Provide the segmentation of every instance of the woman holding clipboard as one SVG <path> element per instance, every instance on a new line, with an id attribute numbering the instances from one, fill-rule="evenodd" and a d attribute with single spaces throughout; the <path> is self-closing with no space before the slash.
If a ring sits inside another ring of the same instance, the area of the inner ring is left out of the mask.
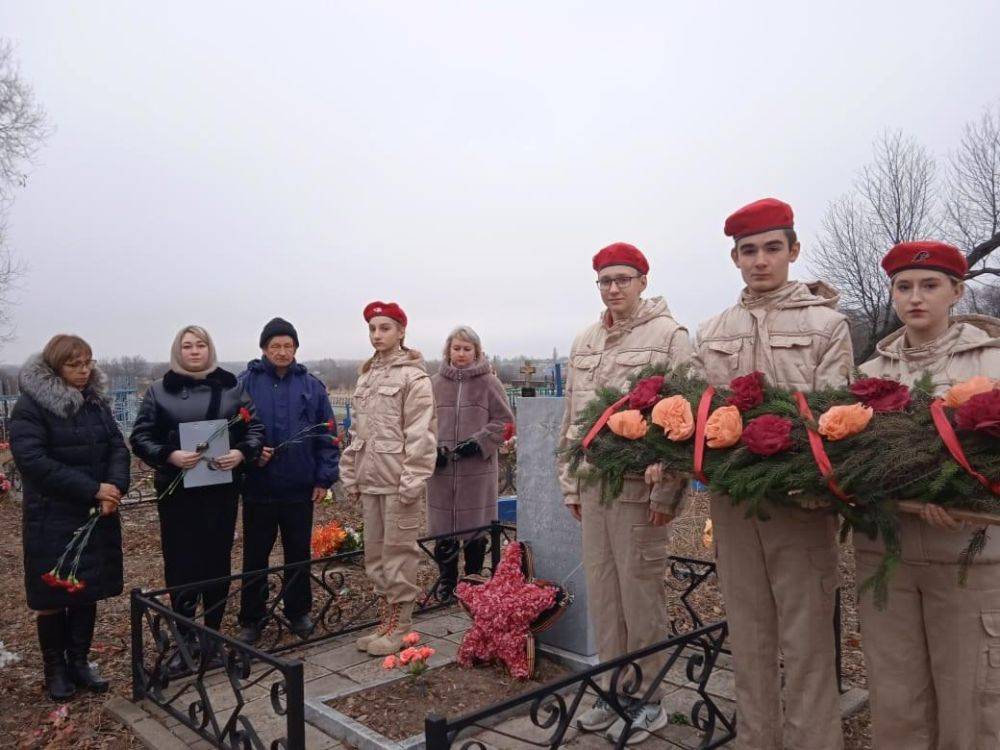
<path id="1" fill-rule="evenodd" d="M 216 350 L 207 330 L 191 325 L 178 332 L 171 347 L 170 370 L 147 389 L 129 440 L 135 454 L 156 470 L 154 484 L 157 492 L 165 581 L 168 588 L 229 575 L 239 490 L 236 473 L 245 462 L 257 460 L 264 438 L 264 426 L 257 420 L 251 399 L 233 374 L 217 366 Z M 202 602 L 205 626 L 219 630 L 230 585 L 226 583 L 194 588 L 171 597 L 173 610 L 193 620 L 199 597 Z M 181 446 L 181 424 L 224 419 L 228 422 L 230 450 L 211 459 L 204 456 L 207 446 Z M 233 472 L 231 482 L 196 486 L 196 482 L 177 480 L 180 473 L 195 470 L 201 462 L 209 462 L 214 470 Z"/>

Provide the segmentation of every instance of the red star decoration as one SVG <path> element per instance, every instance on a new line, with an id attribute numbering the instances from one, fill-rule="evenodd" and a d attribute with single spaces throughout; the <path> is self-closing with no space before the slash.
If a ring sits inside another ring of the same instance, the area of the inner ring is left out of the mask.
<path id="1" fill-rule="evenodd" d="M 529 639 L 535 638 L 530 631 L 533 622 L 556 603 L 557 587 L 529 581 L 522 570 L 523 547 L 521 543 L 511 542 L 503 551 L 500 564 L 490 580 L 481 584 L 460 583 L 455 594 L 473 617 L 473 625 L 464 637 L 457 655 L 458 664 L 466 666 L 500 660 L 516 679 L 529 679 L 531 672 L 528 653 Z"/>

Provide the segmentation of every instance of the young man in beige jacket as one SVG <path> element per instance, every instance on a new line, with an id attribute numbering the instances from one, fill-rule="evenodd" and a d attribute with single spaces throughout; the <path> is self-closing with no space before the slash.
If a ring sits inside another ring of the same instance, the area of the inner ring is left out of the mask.
<path id="1" fill-rule="evenodd" d="M 687 477 L 668 475 L 653 494 L 641 476 L 626 479 L 623 493 L 609 505 L 600 503 L 600 485 L 585 486 L 570 471 L 565 453 L 559 453 L 559 479 L 567 508 L 582 525 L 584 566 L 586 575 L 590 618 L 594 627 L 600 660 L 608 660 L 655 643 L 667 636 L 667 618 L 663 583 L 667 564 L 668 523 L 675 517 Z M 604 308 L 599 319 L 576 337 L 571 349 L 560 443 L 563 449 L 580 433 L 575 421 L 600 388 L 626 389 L 630 379 L 649 365 L 677 366 L 690 360 L 692 350 L 687 331 L 673 319 L 662 296 L 646 300 L 641 296 L 647 285 L 648 261 L 636 247 L 620 242 L 600 250 L 592 259 Z M 658 703 L 629 703 L 633 721 L 627 744 L 640 742 L 667 723 L 666 713 Z M 601 701 L 576 719 L 577 726 L 590 731 L 606 730 L 609 739 L 617 742 L 626 724 L 605 701 Z M 650 659 L 643 662 L 644 685 L 635 695 L 642 695 L 663 660 Z"/>
<path id="2" fill-rule="evenodd" d="M 836 515 L 828 508 L 804 509 L 769 505 L 770 521 L 746 518 L 744 507 L 734 506 L 728 496 L 711 496 L 711 512 L 717 549 L 718 573 L 728 619 L 735 674 L 738 746 L 750 750 L 839 750 L 843 744 L 835 668 L 834 614 L 838 559 Z M 809 284 L 789 280 L 789 267 L 799 256 L 791 206 L 769 197 L 743 207 L 727 219 L 724 233 L 734 239 L 731 257 L 746 283 L 736 304 L 698 326 L 696 371 L 716 387 L 727 387 L 732 379 L 759 370 L 771 386 L 804 391 L 846 386 L 854 366 L 847 319 L 836 310 L 837 294 L 822 283 Z M 782 711 L 779 651 L 785 664 L 784 717 Z"/>

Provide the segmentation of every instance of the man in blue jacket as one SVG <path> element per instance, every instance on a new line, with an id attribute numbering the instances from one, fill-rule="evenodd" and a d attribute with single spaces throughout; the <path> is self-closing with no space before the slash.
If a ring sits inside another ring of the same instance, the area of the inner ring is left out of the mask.
<path id="1" fill-rule="evenodd" d="M 335 441 L 336 431 L 317 427 L 279 450 L 274 449 L 304 429 L 334 420 L 332 409 L 324 384 L 294 360 L 299 344 L 296 329 L 282 318 L 275 318 L 266 324 L 260 336 L 261 358 L 250 362 L 239 378 L 255 403 L 258 416 L 266 428 L 265 446 L 257 465 L 248 468 L 243 495 L 243 573 L 268 567 L 270 555 L 280 529 L 285 565 L 310 559 L 310 548 L 314 503 L 321 501 L 338 478 L 339 449 Z M 285 575 L 284 610 L 294 632 L 303 637 L 308 636 L 313 627 L 310 617 L 312 598 L 308 566 Z M 240 608 L 240 639 L 253 644 L 258 639 L 266 612 L 267 583 L 263 577 L 245 579 Z"/>

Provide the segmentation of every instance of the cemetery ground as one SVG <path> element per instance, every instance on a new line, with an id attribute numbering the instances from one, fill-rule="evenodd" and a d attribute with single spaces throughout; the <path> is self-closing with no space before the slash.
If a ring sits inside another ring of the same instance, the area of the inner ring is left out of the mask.
<path id="1" fill-rule="evenodd" d="M 128 591 L 135 586 L 150 589 L 163 586 L 157 515 L 152 503 L 122 508 L 125 566 L 125 595 L 99 603 L 93 658 L 112 683 L 111 692 L 103 696 L 85 693 L 62 705 L 48 700 L 43 688 L 34 616 L 25 606 L 21 552 L 21 516 L 19 499 L 12 494 L 0 501 L 0 592 L 0 640 L 6 650 L 20 658 L 6 664 L 0 651 L 0 746 L 23 748 L 71 748 L 79 750 L 142 748 L 142 742 L 104 710 L 105 702 L 130 698 L 129 625 Z M 854 559 L 849 543 L 841 548 L 841 576 L 843 615 L 842 645 L 845 681 L 860 687 L 866 687 L 854 592 Z M 670 554 L 709 559 L 713 553 L 702 543 L 702 532 L 707 513 L 707 496 L 695 493 L 682 516 L 676 520 Z M 847 750 L 865 750 L 871 747 L 867 707 L 844 723 Z M 360 521 L 360 508 L 340 500 L 316 507 L 316 523 L 334 519 L 355 527 Z M 696 592 L 693 605 L 707 623 L 725 616 L 712 580 Z M 496 692 L 484 694 L 483 701 L 500 700 L 512 686 L 500 684 L 491 670 Z M 233 571 L 239 571 L 243 541 L 238 535 L 233 548 Z M 235 605 L 231 601 L 223 628 L 235 634 Z M 271 558 L 273 565 L 281 562 L 280 543 Z M 386 707 L 380 707 L 384 717 L 394 713 Z"/>

